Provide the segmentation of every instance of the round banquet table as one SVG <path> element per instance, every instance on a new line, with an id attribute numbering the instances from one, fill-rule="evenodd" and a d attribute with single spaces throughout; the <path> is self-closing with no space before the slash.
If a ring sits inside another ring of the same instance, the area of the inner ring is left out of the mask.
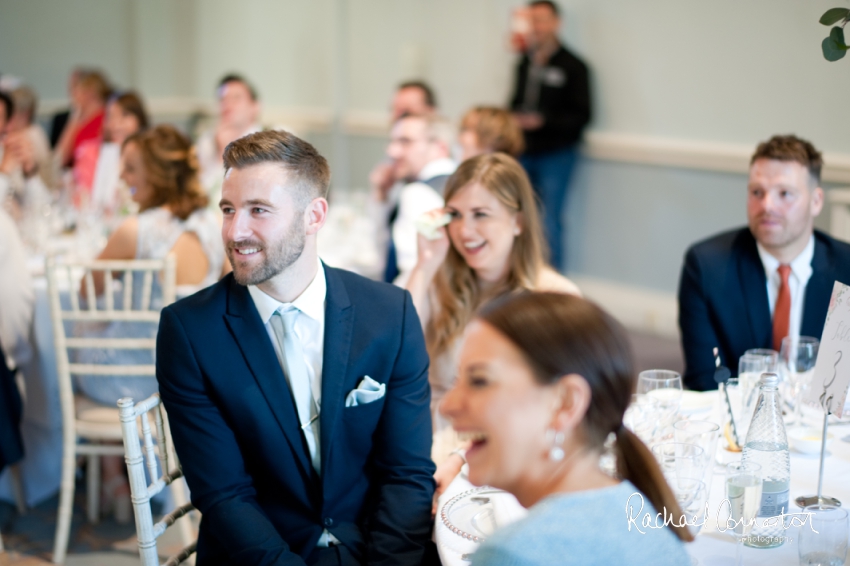
<path id="1" fill-rule="evenodd" d="M 740 453 L 735 454 L 725 450 L 725 442 L 722 436 L 718 443 L 717 459 L 713 471 L 708 507 L 710 516 L 693 543 L 687 545 L 688 552 L 699 561 L 700 566 L 722 566 L 734 564 L 736 547 L 734 539 L 728 534 L 718 531 L 716 522 L 719 509 L 724 498 L 724 464 L 740 459 Z M 846 417 L 840 420 L 830 417 L 829 433 L 833 438 L 827 452 L 824 468 L 824 494 L 838 498 L 844 506 L 850 507 L 850 419 Z M 463 558 L 453 537 L 458 537 L 443 525 L 439 511 L 454 496 L 474 487 L 462 472 L 447 488 L 439 500 L 434 535 L 443 566 L 465 566 L 469 564 L 468 554 Z M 743 548 L 743 564 L 747 566 L 795 566 L 799 565 L 798 548 L 799 527 L 793 526 L 786 531 L 787 540 L 782 546 L 772 549 Z M 801 511 L 792 500 L 801 495 L 812 495 L 817 493 L 819 454 L 809 455 L 798 452 L 791 447 L 791 513 Z M 688 418 L 718 421 L 720 409 L 718 392 L 701 393 L 686 392 L 693 410 L 689 411 Z M 813 410 L 804 412 L 808 425 L 822 427 L 822 415 Z M 720 515 L 721 524 L 726 515 Z"/>

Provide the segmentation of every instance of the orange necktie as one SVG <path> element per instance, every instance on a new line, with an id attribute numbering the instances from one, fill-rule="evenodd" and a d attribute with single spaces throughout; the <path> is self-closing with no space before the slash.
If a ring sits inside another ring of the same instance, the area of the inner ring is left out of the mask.
<path id="1" fill-rule="evenodd" d="M 791 296 L 789 284 L 789 276 L 791 272 L 791 265 L 781 264 L 778 269 L 781 278 L 781 282 L 774 311 L 773 326 L 773 349 L 780 352 L 782 340 L 789 334 L 791 303 Z"/>

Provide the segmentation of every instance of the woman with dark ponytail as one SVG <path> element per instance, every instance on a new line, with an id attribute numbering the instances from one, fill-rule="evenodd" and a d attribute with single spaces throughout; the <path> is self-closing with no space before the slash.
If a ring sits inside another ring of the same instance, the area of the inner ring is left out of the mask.
<path id="1" fill-rule="evenodd" d="M 596 564 L 690 564 L 682 542 L 694 540 L 682 520 L 682 513 L 655 460 L 645 445 L 621 423 L 636 383 L 626 332 L 613 318 L 592 303 L 572 295 L 529 292 L 488 303 L 466 329 L 456 383 L 440 407 L 461 436 L 472 442 L 466 454 L 472 484 L 496 486 L 513 494 L 530 512 L 526 518 L 499 531 L 473 555 L 473 565 Z M 602 472 L 598 463 L 606 440 L 612 433 L 616 436 L 617 478 Z M 652 526 L 643 523 L 648 513 Z"/>

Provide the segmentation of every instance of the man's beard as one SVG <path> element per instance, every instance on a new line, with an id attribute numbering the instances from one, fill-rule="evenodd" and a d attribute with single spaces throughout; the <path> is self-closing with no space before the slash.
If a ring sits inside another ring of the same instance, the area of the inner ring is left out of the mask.
<path id="1" fill-rule="evenodd" d="M 302 254 L 305 246 L 306 236 L 300 222 L 294 221 L 289 230 L 280 240 L 267 245 L 255 240 L 245 240 L 231 243 L 226 249 L 228 258 L 233 268 L 233 274 L 236 281 L 242 285 L 257 285 L 272 278 L 285 270 L 295 262 Z M 237 265 L 239 257 L 234 250 L 235 247 L 244 248 L 257 247 L 266 255 L 264 261 L 258 266 L 250 270 L 240 270 Z"/>

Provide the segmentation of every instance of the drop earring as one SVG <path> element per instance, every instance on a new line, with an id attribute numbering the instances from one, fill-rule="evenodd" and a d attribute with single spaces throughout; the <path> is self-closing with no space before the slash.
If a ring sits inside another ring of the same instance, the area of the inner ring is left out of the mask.
<path id="1" fill-rule="evenodd" d="M 552 447 L 550 448 L 549 455 L 550 461 L 559 462 L 564 459 L 565 453 L 562 446 L 564 441 L 564 433 L 560 431 L 551 431 L 555 433 L 552 436 Z"/>

